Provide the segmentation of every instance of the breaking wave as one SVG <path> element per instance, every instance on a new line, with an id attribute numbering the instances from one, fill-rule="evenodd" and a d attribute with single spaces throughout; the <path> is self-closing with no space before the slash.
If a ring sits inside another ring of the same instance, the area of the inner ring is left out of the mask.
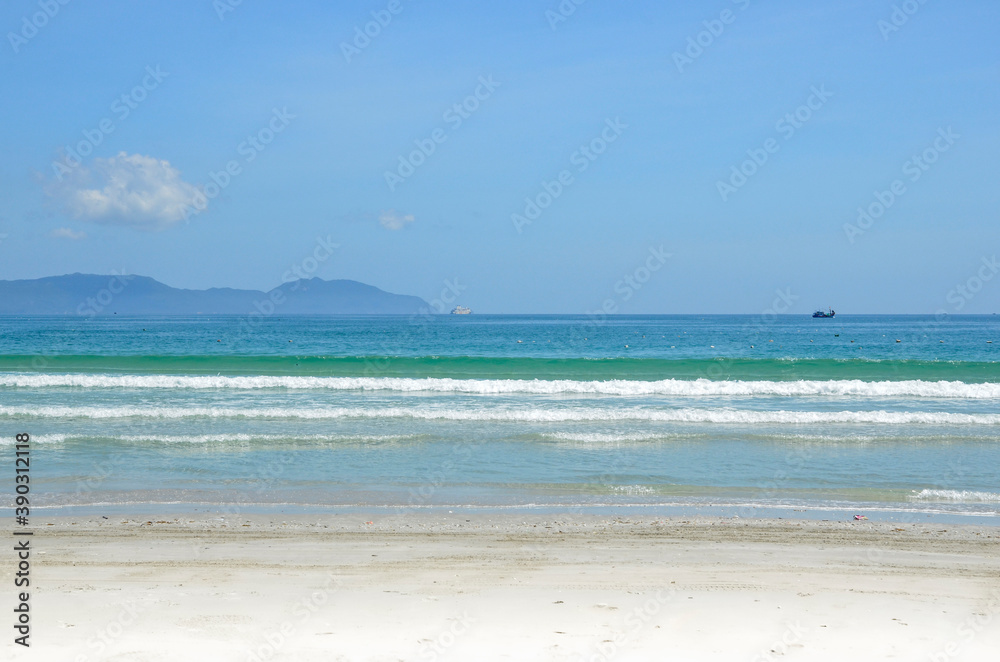
<path id="1" fill-rule="evenodd" d="M 926 501 L 946 501 L 988 503 L 1000 502 L 1000 494 L 991 492 L 979 491 L 928 489 L 924 489 L 914 495 L 912 499 Z"/>
<path id="2" fill-rule="evenodd" d="M 365 391 L 426 392 L 493 395 L 504 394 L 536 394 L 540 395 L 587 394 L 625 396 L 649 396 L 654 395 L 688 397 L 710 396 L 855 397 L 906 397 L 952 399 L 1000 399 L 1000 383 L 969 383 L 958 381 L 869 381 L 855 380 L 731 381 L 666 379 L 657 381 L 623 380 L 619 379 L 598 381 L 502 379 L 284 376 L 131 375 L 105 374 L 8 374 L 0 374 L 0 387 L 17 388 L 56 388 L 60 387 L 158 389 L 269 389 Z"/>
<path id="3" fill-rule="evenodd" d="M 190 419 L 195 418 L 228 419 L 400 419 L 502 422 L 642 421 L 689 423 L 747 424 L 792 424 L 815 425 L 821 424 L 948 425 L 1000 425 L 1000 414 L 968 414 L 944 412 L 896 411 L 807 411 L 682 408 L 673 409 L 576 407 L 566 408 L 509 408 L 363 407 L 294 408 L 272 407 L 140 407 L 132 406 L 110 407 L 63 407 L 59 406 L 19 407 L 0 406 L 0 417 L 114 419 L 138 418 L 151 419 Z"/>

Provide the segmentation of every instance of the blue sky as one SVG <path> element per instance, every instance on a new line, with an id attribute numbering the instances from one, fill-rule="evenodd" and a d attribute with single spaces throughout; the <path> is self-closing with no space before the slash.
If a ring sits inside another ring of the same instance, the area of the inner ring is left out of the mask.
<path id="1" fill-rule="evenodd" d="M 274 288 L 291 267 L 324 278 L 350 278 L 431 301 L 443 294 L 482 313 L 583 313 L 607 306 L 620 313 L 759 313 L 773 307 L 797 314 L 832 305 L 841 313 L 1000 312 L 1000 278 L 993 259 L 1000 251 L 997 109 L 1000 105 L 1000 6 L 996 2 L 723 0 L 701 3 L 574 1 L 281 3 L 226 0 L 114 1 L 9 0 L 0 10 L 0 119 L 5 132 L 0 157 L 0 280 L 75 272 L 144 274 L 178 287 Z M 331 258 L 313 262 L 319 239 L 339 245 Z"/>

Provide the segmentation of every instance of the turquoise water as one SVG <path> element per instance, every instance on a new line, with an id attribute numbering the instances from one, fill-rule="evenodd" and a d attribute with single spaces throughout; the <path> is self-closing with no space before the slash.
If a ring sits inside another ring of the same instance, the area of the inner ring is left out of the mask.
<path id="1" fill-rule="evenodd" d="M 0 318 L 0 443 L 11 446 L 15 432 L 28 431 L 36 440 L 32 469 L 35 505 L 57 509 L 213 509 L 477 508 L 640 509 L 743 513 L 804 511 L 900 519 L 917 517 L 994 518 L 1000 509 L 1000 316 L 848 316 L 822 321 L 807 317 L 707 316 L 579 317 L 575 316 L 469 316 L 432 317 L 174 318 Z"/>

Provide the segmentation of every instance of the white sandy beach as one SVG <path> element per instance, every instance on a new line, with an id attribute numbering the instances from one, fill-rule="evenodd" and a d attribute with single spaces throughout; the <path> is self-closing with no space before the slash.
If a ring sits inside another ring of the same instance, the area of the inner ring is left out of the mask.
<path id="1" fill-rule="evenodd" d="M 715 660 L 994 660 L 1000 647 L 1000 528 L 947 525 L 775 520 L 624 518 L 457 514 L 446 515 L 195 516 L 36 519 L 32 546 L 31 649 L 13 645 L 9 628 L 2 647 L 5 660 Z M 3 564 L 3 582 L 13 594 L 13 565 Z"/>

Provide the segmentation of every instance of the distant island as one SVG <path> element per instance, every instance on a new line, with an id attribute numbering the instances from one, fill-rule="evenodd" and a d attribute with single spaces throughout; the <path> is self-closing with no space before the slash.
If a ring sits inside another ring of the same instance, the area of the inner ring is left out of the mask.
<path id="1" fill-rule="evenodd" d="M 109 315 L 178 315 L 214 314 L 250 315 L 361 314 L 408 314 L 433 312 L 430 305 L 419 297 L 389 293 L 373 286 L 350 280 L 301 279 L 285 283 L 267 292 L 226 288 L 199 290 L 173 288 L 148 277 L 135 275 L 99 275 L 78 273 L 37 279 L 0 281 L 0 315 L 76 315 L 89 317 Z"/>

